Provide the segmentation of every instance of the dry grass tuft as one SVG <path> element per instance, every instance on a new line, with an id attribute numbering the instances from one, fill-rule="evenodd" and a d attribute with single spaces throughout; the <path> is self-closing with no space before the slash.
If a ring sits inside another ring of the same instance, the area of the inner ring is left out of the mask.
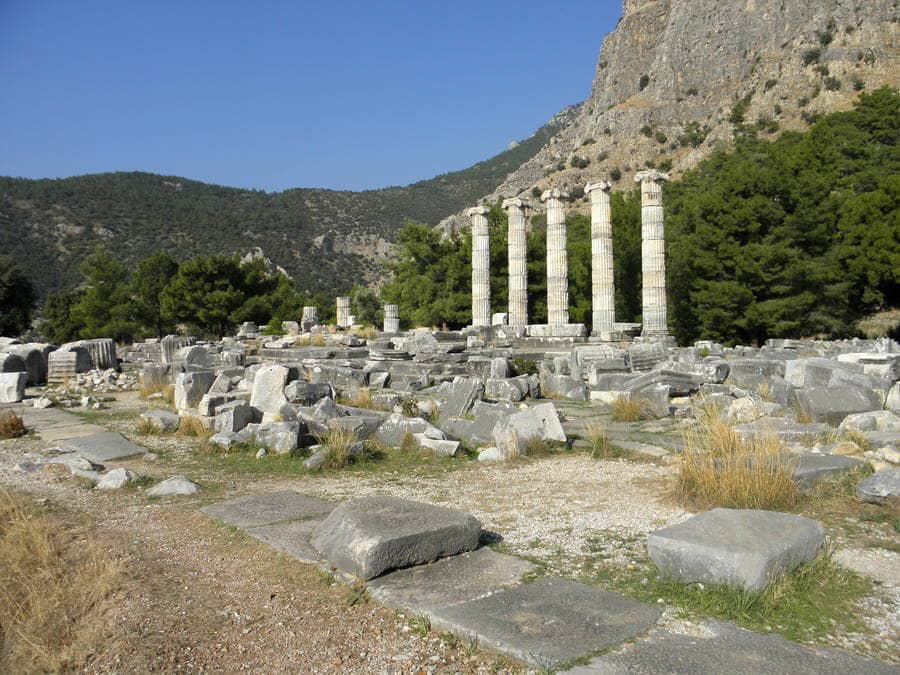
<path id="1" fill-rule="evenodd" d="M 138 391 L 141 398 L 146 399 L 155 394 L 161 393 L 163 395 L 163 399 L 169 406 L 174 405 L 174 394 L 175 388 L 173 384 L 168 384 L 161 386 L 149 386 L 141 385 Z"/>
<path id="2" fill-rule="evenodd" d="M 689 507 L 709 508 L 718 507 L 765 509 L 779 509 L 792 508 L 798 501 L 799 489 L 792 477 L 793 466 L 781 442 L 774 436 L 763 436 L 745 441 L 738 436 L 733 427 L 714 410 L 706 410 L 701 416 L 699 426 L 685 433 L 685 444 L 675 488 L 676 499 Z"/>
<path id="3" fill-rule="evenodd" d="M 10 439 L 23 436 L 28 432 L 21 417 L 12 410 L 6 410 L 0 410 L 0 439 Z"/>
<path id="4" fill-rule="evenodd" d="M 853 443 L 859 447 L 861 453 L 873 450 L 874 449 L 868 437 L 863 432 L 856 429 L 847 429 L 843 435 L 845 440 Z"/>
<path id="5" fill-rule="evenodd" d="M 811 424 L 813 421 L 811 414 L 805 407 L 798 402 L 795 404 L 794 409 L 796 422 L 800 424 Z"/>
<path id="6" fill-rule="evenodd" d="M 0 595 L 0 671 L 13 673 L 81 670 L 85 660 L 99 645 L 106 627 L 104 601 L 121 584 L 121 572 L 117 563 L 109 558 L 101 545 L 87 536 L 85 531 L 67 526 L 53 517 L 33 509 L 27 496 L 0 490 Z"/>
<path id="7" fill-rule="evenodd" d="M 419 445 L 411 431 L 404 434 L 398 449 L 404 452 L 415 452 L 419 450 Z"/>
<path id="8" fill-rule="evenodd" d="M 348 332 L 362 339 L 371 340 L 375 340 L 378 336 L 378 331 L 374 326 L 370 325 L 357 329 L 353 329 Z"/>
<path id="9" fill-rule="evenodd" d="M 324 446 L 325 454 L 325 461 L 322 468 L 331 469 L 344 468 L 355 460 L 352 449 L 358 440 L 355 433 L 351 430 L 340 428 L 328 428 L 330 429 L 317 440 Z"/>
<path id="10" fill-rule="evenodd" d="M 207 439 L 212 435 L 212 430 L 205 428 L 202 421 L 198 417 L 190 416 L 181 416 L 180 422 L 177 430 L 177 434 L 182 436 L 189 437 Z"/>
<path id="11" fill-rule="evenodd" d="M 337 401 L 341 404 L 358 408 L 371 409 L 375 409 L 378 407 L 373 403 L 371 391 L 366 388 L 355 389 L 351 395 L 342 397 Z"/>
<path id="12" fill-rule="evenodd" d="M 590 451 L 593 459 L 609 459 L 615 454 L 612 445 L 610 444 L 606 429 L 604 425 L 597 423 L 590 423 L 586 430 L 586 439 L 590 445 Z"/>
<path id="13" fill-rule="evenodd" d="M 619 422 L 635 422 L 654 418 L 648 401 L 637 396 L 619 396 L 612 404 L 612 420 Z"/>

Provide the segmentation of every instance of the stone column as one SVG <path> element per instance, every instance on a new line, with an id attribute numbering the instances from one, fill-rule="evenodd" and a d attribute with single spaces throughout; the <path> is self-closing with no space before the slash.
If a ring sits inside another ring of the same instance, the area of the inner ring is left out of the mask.
<path id="1" fill-rule="evenodd" d="M 668 335 L 667 320 L 666 277 L 664 239 L 664 219 L 662 201 L 662 183 L 668 180 L 668 175 L 654 170 L 638 172 L 633 179 L 641 184 L 642 210 L 642 289 L 643 321 L 642 335 L 646 337 L 662 337 Z"/>
<path id="2" fill-rule="evenodd" d="M 340 296 L 336 298 L 336 322 L 338 327 L 345 328 L 350 326 L 350 296 Z"/>
<path id="3" fill-rule="evenodd" d="M 611 183 L 604 181 L 594 183 L 589 183 L 584 190 L 591 198 L 592 290 L 592 333 L 596 336 L 613 331 L 615 319 L 615 295 L 610 200 Z"/>
<path id="4" fill-rule="evenodd" d="M 399 307 L 395 304 L 386 304 L 383 309 L 384 313 L 383 332 L 393 334 L 399 333 Z"/>
<path id="5" fill-rule="evenodd" d="M 467 209 L 466 214 L 470 218 L 472 227 L 472 327 L 491 326 L 489 232 L 487 216 L 489 209 L 483 206 Z"/>
<path id="6" fill-rule="evenodd" d="M 304 306 L 301 321 L 301 330 L 305 332 L 309 331 L 314 326 L 318 325 L 318 321 L 317 306 Z"/>
<path id="7" fill-rule="evenodd" d="M 502 206 L 508 213 L 508 313 L 508 325 L 513 326 L 526 326 L 528 322 L 527 269 L 526 210 L 529 206 L 528 202 L 518 198 L 511 198 L 503 201 Z"/>
<path id="8" fill-rule="evenodd" d="M 554 188 L 543 193 L 541 199 L 546 202 L 547 216 L 547 298 L 548 324 L 552 326 L 569 324 L 568 307 L 568 286 L 567 237 L 564 202 L 569 197 L 566 192 Z"/>

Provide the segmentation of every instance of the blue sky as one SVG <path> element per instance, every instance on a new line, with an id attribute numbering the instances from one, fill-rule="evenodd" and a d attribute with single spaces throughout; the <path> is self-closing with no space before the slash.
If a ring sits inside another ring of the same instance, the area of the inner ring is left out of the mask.
<path id="1" fill-rule="evenodd" d="M 0 0 L 0 175 L 52 177 L 116 170 L 144 170 L 235 186 L 273 190 L 297 187 L 365 189 L 406 183 L 464 167 L 502 151 L 509 141 L 526 137 L 561 108 L 588 96 L 600 43 L 621 15 L 620 0 L 570 0 L 554 4 L 529 0 L 271 2 L 192 1 Z"/>

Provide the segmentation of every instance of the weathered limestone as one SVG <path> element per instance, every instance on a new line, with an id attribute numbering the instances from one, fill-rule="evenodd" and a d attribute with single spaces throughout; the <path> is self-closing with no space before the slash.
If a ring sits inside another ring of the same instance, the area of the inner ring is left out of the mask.
<path id="1" fill-rule="evenodd" d="M 590 195 L 591 203 L 592 281 L 592 334 L 608 339 L 614 329 L 615 315 L 613 256 L 610 199 L 611 183 L 604 181 L 596 183 L 589 183 L 584 190 Z"/>
<path id="2" fill-rule="evenodd" d="M 395 304 L 386 304 L 383 309 L 384 313 L 383 332 L 391 334 L 399 333 L 399 307 Z"/>
<path id="3" fill-rule="evenodd" d="M 336 322 L 338 327 L 345 328 L 350 327 L 350 296 L 340 296 L 336 298 Z"/>
<path id="4" fill-rule="evenodd" d="M 542 193 L 541 200 L 546 202 L 547 216 L 547 301 L 548 323 L 551 327 L 569 324 L 568 305 L 568 280 L 567 235 L 564 204 L 569 195 L 563 191 L 555 188 Z"/>
<path id="5" fill-rule="evenodd" d="M 483 206 L 467 209 L 466 214 L 470 219 L 472 228 L 472 327 L 491 326 L 489 230 L 487 216 L 489 209 Z"/>
<path id="6" fill-rule="evenodd" d="M 312 328 L 319 324 L 317 306 L 304 306 L 301 322 L 301 330 L 307 332 Z"/>
<path id="7" fill-rule="evenodd" d="M 668 180 L 668 175 L 654 170 L 637 172 L 634 179 L 641 184 L 642 210 L 642 290 L 643 324 L 642 335 L 646 337 L 664 337 L 668 335 L 666 289 L 666 275 L 664 241 L 664 219 L 662 201 L 662 183 Z"/>
<path id="8" fill-rule="evenodd" d="M 507 323 L 511 326 L 526 326 L 528 322 L 527 272 L 526 210 L 530 204 L 520 198 L 511 198 L 503 201 L 502 206 L 508 213 L 508 257 L 509 309 Z"/>
<path id="9" fill-rule="evenodd" d="M 7 373 L 0 373 L 0 403 L 10 403 L 22 401 L 24 398 L 26 385 L 28 377 L 27 372 L 9 372 Z"/>

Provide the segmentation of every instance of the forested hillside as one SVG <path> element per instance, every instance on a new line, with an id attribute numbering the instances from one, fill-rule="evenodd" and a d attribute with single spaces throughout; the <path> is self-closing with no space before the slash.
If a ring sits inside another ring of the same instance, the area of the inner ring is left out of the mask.
<path id="1" fill-rule="evenodd" d="M 389 250 L 389 243 L 407 218 L 433 224 L 494 189 L 507 174 L 536 153 L 567 118 L 562 114 L 516 146 L 474 166 L 407 186 L 357 192 L 302 188 L 273 193 L 224 187 L 181 178 L 136 172 L 97 174 L 61 179 L 33 180 L 0 176 L 0 252 L 15 258 L 43 297 L 50 292 L 79 282 L 78 264 L 100 243 L 128 266 L 157 251 L 166 251 L 180 259 L 202 254 L 243 252 L 259 246 L 269 258 L 286 269 L 304 291 L 347 292 L 355 284 L 374 280 Z"/>

